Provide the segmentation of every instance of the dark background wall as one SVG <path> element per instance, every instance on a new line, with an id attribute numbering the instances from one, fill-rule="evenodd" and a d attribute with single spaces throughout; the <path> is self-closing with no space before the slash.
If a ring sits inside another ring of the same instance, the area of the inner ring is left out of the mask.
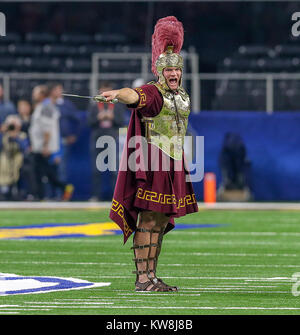
<path id="1" fill-rule="evenodd" d="M 220 186 L 221 176 L 218 160 L 225 133 L 230 132 L 240 133 L 247 148 L 247 156 L 251 163 L 250 172 L 250 185 L 255 201 L 294 201 L 300 199 L 300 152 L 299 148 L 300 138 L 299 128 L 300 124 L 300 113 L 278 112 L 271 115 L 261 112 L 207 112 L 203 111 L 198 114 L 191 114 L 190 123 L 198 136 L 204 136 L 204 172 L 214 172 L 217 177 L 217 185 Z M 91 177 L 91 164 L 88 146 L 89 129 L 86 124 L 85 112 L 82 112 L 81 134 L 79 140 L 73 148 L 69 167 L 69 177 L 75 185 L 74 200 L 85 200 L 90 197 Z M 194 183 L 197 200 L 203 200 L 203 181 Z M 108 186 L 104 183 L 103 188 Z"/>

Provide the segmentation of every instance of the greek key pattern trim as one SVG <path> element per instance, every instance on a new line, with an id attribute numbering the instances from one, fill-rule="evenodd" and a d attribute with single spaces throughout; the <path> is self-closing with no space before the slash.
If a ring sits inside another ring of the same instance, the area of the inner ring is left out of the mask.
<path id="1" fill-rule="evenodd" d="M 172 204 L 176 205 L 177 209 L 178 209 L 185 206 L 195 204 L 196 202 L 195 194 L 189 194 L 177 200 L 175 194 L 166 194 L 154 192 L 155 191 L 143 190 L 142 188 L 138 188 L 136 195 L 137 198 L 144 200 L 161 204 Z"/>
<path id="2" fill-rule="evenodd" d="M 124 217 L 124 208 L 122 204 L 117 201 L 118 200 L 113 199 L 112 201 L 112 205 L 111 210 L 115 212 L 122 218 L 124 230 L 124 234 L 127 236 L 128 234 L 132 232 L 132 231 L 129 227 L 129 226 Z"/>
<path id="3" fill-rule="evenodd" d="M 146 104 L 146 95 L 142 89 L 143 88 L 135 88 L 135 90 L 139 95 L 140 99 L 139 97 L 139 103 L 137 107 L 137 109 L 139 109 L 145 106 Z"/>

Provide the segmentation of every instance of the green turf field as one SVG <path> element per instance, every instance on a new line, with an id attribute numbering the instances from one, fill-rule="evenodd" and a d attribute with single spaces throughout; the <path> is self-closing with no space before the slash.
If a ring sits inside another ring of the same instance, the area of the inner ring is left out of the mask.
<path id="1" fill-rule="evenodd" d="M 131 246 L 132 239 L 124 246 L 122 242 L 122 235 L 38 240 L 0 240 L 0 272 L 28 276 L 51 276 L 79 278 L 93 282 L 111 282 L 111 286 L 61 292 L 7 296 L 0 296 L 0 314 L 144 314 L 300 314 L 300 296 L 292 295 L 292 275 L 300 270 L 300 239 L 299 211 L 241 211 L 201 210 L 200 212 L 177 219 L 177 223 L 226 224 L 215 228 L 201 228 L 172 231 L 165 236 L 163 247 L 158 267 L 158 275 L 171 285 L 177 285 L 181 290 L 177 293 L 134 293 L 135 275 L 130 272 L 134 269 Z M 108 222 L 108 210 L 52 210 L 46 211 L 17 210 L 13 211 L 3 210 L 0 213 L 0 227 L 30 225 L 43 223 Z"/>

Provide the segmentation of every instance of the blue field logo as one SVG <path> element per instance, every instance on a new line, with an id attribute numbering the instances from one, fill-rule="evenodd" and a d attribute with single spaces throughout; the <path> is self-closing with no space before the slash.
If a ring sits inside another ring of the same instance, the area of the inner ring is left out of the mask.
<path id="1" fill-rule="evenodd" d="M 123 233 L 115 222 L 99 222 L 97 223 L 46 223 L 22 226 L 0 227 L 0 239 L 43 239 L 66 238 L 93 237 L 108 235 L 118 235 Z M 176 223 L 175 228 L 176 229 L 214 228 L 224 226 L 224 224 L 180 224 Z"/>
<path id="2" fill-rule="evenodd" d="M 122 232 L 116 224 L 112 222 L 102 222 L 98 223 L 46 223 L 22 226 L 0 227 L 0 239 L 42 239 L 65 238 L 69 238 L 88 237 L 92 237 L 104 235 L 108 235 L 121 234 Z"/>
<path id="3" fill-rule="evenodd" d="M 79 279 L 73 278 L 66 278 L 43 276 L 21 276 L 13 274 L 0 273 L 0 296 L 13 295 L 23 294 L 44 293 L 58 291 L 62 291 L 79 289 L 109 286 L 112 283 L 106 282 L 94 283 Z"/>

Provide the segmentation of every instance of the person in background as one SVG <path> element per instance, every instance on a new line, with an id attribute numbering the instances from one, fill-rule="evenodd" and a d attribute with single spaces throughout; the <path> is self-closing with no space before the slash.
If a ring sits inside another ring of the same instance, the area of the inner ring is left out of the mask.
<path id="1" fill-rule="evenodd" d="M 32 109 L 31 103 L 25 99 L 20 99 L 17 103 L 17 110 L 21 123 L 21 131 L 27 135 L 29 146 L 28 150 L 26 150 L 24 154 L 23 163 L 20 172 L 19 189 L 20 193 L 20 197 L 25 200 L 34 200 L 34 192 L 36 188 L 35 181 L 33 156 L 32 156 L 30 143 L 29 132 L 30 123 L 31 119 Z"/>
<path id="2" fill-rule="evenodd" d="M 250 176 L 251 162 L 247 155 L 247 149 L 244 141 L 240 134 L 233 132 L 227 132 L 224 137 L 222 148 L 219 157 L 219 164 L 221 172 L 221 182 L 217 192 L 219 201 L 252 201 L 252 196 L 250 188 Z"/>
<path id="3" fill-rule="evenodd" d="M 4 96 L 4 89 L 2 84 L 0 84 L 0 124 L 1 126 L 4 122 L 8 115 L 15 114 L 17 113 L 15 106 L 12 102 L 8 101 L 5 101 Z"/>
<path id="4" fill-rule="evenodd" d="M 49 96 L 49 88 L 45 85 L 38 85 L 33 89 L 32 98 L 34 105 L 34 111 L 31 120 L 31 124 L 29 130 L 31 144 L 34 161 L 35 176 L 37 185 L 35 195 L 39 200 L 43 200 L 45 196 L 43 181 L 43 177 L 46 176 L 51 185 L 61 189 L 63 193 L 62 200 L 67 201 L 71 199 L 74 188 L 72 184 L 67 184 L 59 179 L 56 172 L 50 160 L 51 155 L 56 154 L 60 149 L 59 113 L 52 100 L 47 99 Z"/>
<path id="5" fill-rule="evenodd" d="M 22 166 L 25 152 L 28 150 L 29 146 L 28 139 L 26 133 L 22 132 L 21 129 L 22 124 L 20 118 L 16 115 L 8 115 L 3 124 L 2 130 L 4 131 L 0 135 L 0 196 L 1 200 L 20 200 L 18 184 L 20 175 L 20 170 Z"/>
<path id="6" fill-rule="evenodd" d="M 222 149 L 219 158 L 219 162 L 221 170 L 222 176 L 222 183 L 225 189 L 243 189 L 246 185 L 246 180 L 245 173 L 246 169 L 247 155 L 246 147 L 240 134 L 229 132 L 224 135 L 224 137 Z"/>
<path id="7" fill-rule="evenodd" d="M 79 134 L 80 126 L 80 121 L 77 109 L 73 102 L 66 98 L 62 95 L 64 90 L 63 85 L 56 82 L 49 85 L 50 98 L 60 112 L 60 116 L 59 120 L 61 141 L 60 162 L 58 166 L 58 171 L 59 175 L 62 180 L 68 180 L 67 169 L 68 164 L 70 157 L 71 151 L 78 138 Z"/>
<path id="8" fill-rule="evenodd" d="M 115 171 L 110 171 L 101 172 L 97 170 L 96 163 L 97 155 L 104 149 L 96 148 L 96 142 L 100 136 L 111 136 L 116 140 L 118 148 L 118 142 L 119 128 L 123 126 L 124 120 L 125 107 L 121 104 L 115 104 L 111 103 L 107 104 L 101 102 L 97 103 L 93 102 L 89 105 L 87 121 L 91 129 L 90 148 L 92 160 L 92 196 L 89 201 L 98 201 L 111 199 L 115 182 L 117 175 Z M 106 172 L 109 174 L 109 194 L 105 197 L 103 193 L 103 185 L 108 183 L 102 183 L 102 179 L 106 174 Z M 100 85 L 99 92 L 100 94 L 105 91 L 112 90 L 113 86 L 110 82 L 104 82 Z"/>
<path id="9" fill-rule="evenodd" d="M 29 128 L 30 124 L 32 109 L 31 103 L 28 100 L 24 99 L 20 99 L 17 103 L 17 112 L 20 118 L 22 123 L 22 128 L 20 129 L 28 135 Z"/>
<path id="10" fill-rule="evenodd" d="M 140 87 L 146 84 L 146 81 L 142 78 L 139 78 L 135 79 L 132 83 L 132 88 L 134 89 L 138 87 Z"/>

